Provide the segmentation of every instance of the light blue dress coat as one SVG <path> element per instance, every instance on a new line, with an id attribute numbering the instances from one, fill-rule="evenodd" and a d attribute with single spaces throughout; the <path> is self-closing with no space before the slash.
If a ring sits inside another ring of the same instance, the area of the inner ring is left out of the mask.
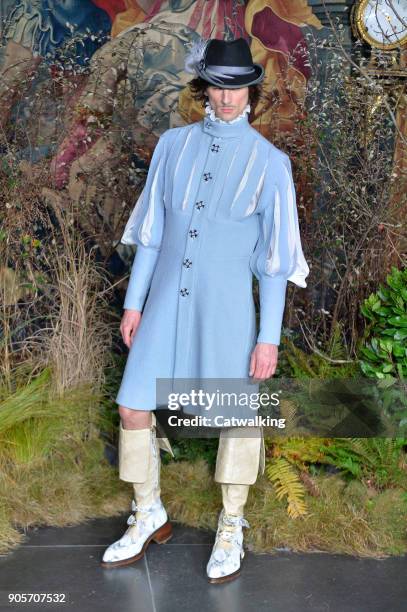
<path id="1" fill-rule="evenodd" d="M 251 354 L 257 342 L 279 344 L 285 300 L 287 280 L 303 288 L 309 271 L 301 246 L 295 193 L 289 157 L 252 128 L 245 113 L 235 121 L 225 122 L 209 116 L 190 125 L 168 129 L 160 137 L 153 154 L 145 186 L 131 214 L 121 241 L 137 247 L 124 304 L 125 309 L 144 310 L 130 349 L 121 384 L 115 401 L 128 408 L 138 410 L 153 410 L 157 409 L 156 378 L 248 378 Z M 259 281 L 260 327 L 257 332 L 252 286 L 253 273 Z"/>

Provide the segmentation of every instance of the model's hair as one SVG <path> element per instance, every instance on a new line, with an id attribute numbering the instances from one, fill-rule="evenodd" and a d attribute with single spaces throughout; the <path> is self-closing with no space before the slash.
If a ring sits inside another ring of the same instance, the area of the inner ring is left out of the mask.
<path id="1" fill-rule="evenodd" d="M 204 108 L 208 98 L 205 89 L 212 84 L 200 77 L 196 77 L 187 83 L 191 91 L 191 94 L 194 100 L 201 101 Z M 249 103 L 251 107 L 250 115 L 252 115 L 257 104 L 263 93 L 262 88 L 262 84 L 258 83 L 259 84 L 249 85 L 248 87 L 249 91 L 248 93 Z"/>

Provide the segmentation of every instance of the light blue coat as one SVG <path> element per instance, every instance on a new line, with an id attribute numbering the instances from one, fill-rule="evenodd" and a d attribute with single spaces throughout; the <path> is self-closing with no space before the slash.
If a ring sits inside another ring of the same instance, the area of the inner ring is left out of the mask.
<path id="1" fill-rule="evenodd" d="M 290 158 L 251 127 L 246 114 L 235 122 L 221 122 L 208 117 L 189 125 L 166 130 L 160 137 L 153 154 L 145 186 L 131 214 L 121 241 L 137 247 L 124 304 L 124 309 L 144 310 L 130 350 L 116 402 L 131 409 L 156 410 L 156 378 L 220 378 L 239 378 L 248 376 L 251 354 L 257 342 L 280 344 L 287 280 L 305 288 L 309 269 L 302 251 Z M 257 333 L 252 287 L 253 273 L 259 281 L 260 313 L 260 328 Z"/>

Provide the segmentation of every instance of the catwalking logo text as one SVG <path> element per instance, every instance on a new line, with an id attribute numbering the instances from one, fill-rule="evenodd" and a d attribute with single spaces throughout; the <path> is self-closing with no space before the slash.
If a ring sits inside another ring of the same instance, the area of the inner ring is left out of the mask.
<path id="1" fill-rule="evenodd" d="M 218 415 L 213 418 L 208 416 L 195 416 L 191 418 L 179 417 L 176 415 L 171 415 L 168 419 L 168 424 L 172 427 L 258 427 L 272 427 L 285 428 L 285 423 L 286 419 L 282 418 L 272 418 L 268 415 L 264 417 L 259 415 L 250 418 L 226 417 L 222 415 Z"/>

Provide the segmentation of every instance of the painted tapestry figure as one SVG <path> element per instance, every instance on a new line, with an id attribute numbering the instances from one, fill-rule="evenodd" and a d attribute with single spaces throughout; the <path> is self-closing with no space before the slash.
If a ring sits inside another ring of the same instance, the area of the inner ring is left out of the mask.
<path id="1" fill-rule="evenodd" d="M 288 279 L 302 288 L 310 271 L 302 251 L 290 158 L 249 125 L 249 113 L 258 101 L 265 69 L 254 62 L 247 41 L 240 37 L 232 41 L 213 39 L 196 42 L 185 61 L 186 70 L 195 74 L 189 85 L 195 98 L 205 104 L 206 118 L 189 125 L 168 129 L 161 136 L 154 151 L 144 189 L 127 224 L 122 241 L 138 244 L 124 304 L 125 311 L 121 324 L 122 339 L 130 349 L 117 399 L 121 419 L 119 443 L 119 478 L 133 484 L 134 498 L 126 532 L 121 539 L 110 545 L 103 555 L 102 566 L 111 568 L 129 564 L 140 559 L 151 541 L 163 543 L 171 538 L 172 527 L 160 497 L 160 448 L 172 453 L 168 438 L 157 436 L 156 401 L 156 378 L 252 378 L 256 381 L 265 380 L 275 374 Z M 236 428 L 223 428 L 220 435 L 214 480 L 221 484 L 223 507 L 220 512 L 214 546 L 207 564 L 208 581 L 216 584 L 239 576 L 243 554 L 243 527 L 249 527 L 244 511 L 250 487 L 264 468 L 264 441 L 260 426 L 256 435 L 239 435 Z M 260 328 L 257 334 L 252 289 L 253 273 L 259 281 L 260 311 Z"/>

